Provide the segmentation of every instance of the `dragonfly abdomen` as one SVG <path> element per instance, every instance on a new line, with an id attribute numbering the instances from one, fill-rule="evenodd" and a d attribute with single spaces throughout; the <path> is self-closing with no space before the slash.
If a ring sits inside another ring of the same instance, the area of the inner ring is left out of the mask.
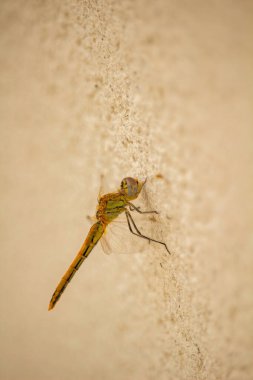
<path id="1" fill-rule="evenodd" d="M 83 244 L 74 260 L 71 264 L 66 273 L 65 273 L 52 296 L 48 309 L 51 310 L 59 299 L 76 272 L 80 267 L 83 262 L 88 256 L 99 240 L 102 236 L 105 230 L 105 226 L 100 220 L 91 227 L 89 232 Z"/>

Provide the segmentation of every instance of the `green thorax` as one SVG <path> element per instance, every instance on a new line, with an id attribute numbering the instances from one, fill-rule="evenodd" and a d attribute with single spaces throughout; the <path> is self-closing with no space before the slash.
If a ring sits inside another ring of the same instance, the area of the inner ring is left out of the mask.
<path id="1" fill-rule="evenodd" d="M 110 193 L 103 196 L 99 199 L 99 203 L 97 207 L 97 212 L 96 216 L 98 220 L 100 220 L 105 223 L 109 223 L 119 216 L 122 212 L 124 212 L 127 204 L 127 200 L 126 197 L 119 192 L 114 192 L 116 193 Z"/>

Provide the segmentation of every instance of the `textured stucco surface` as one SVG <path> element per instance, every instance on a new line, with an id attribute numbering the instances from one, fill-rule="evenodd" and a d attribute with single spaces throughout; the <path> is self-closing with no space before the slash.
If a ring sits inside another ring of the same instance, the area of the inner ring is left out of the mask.
<path id="1" fill-rule="evenodd" d="M 252 1 L 105 1 L 1 1 L 0 34 L 1 189 L 1 288 L 0 380 L 74 380 L 211 379 L 249 380 L 253 378 L 253 201 L 253 146 L 252 70 L 253 64 L 252 31 Z M 112 192 L 124 176 L 150 176 L 159 173 L 165 177 L 154 182 L 149 194 L 161 213 L 167 242 L 173 254 L 169 257 L 162 250 L 132 255 L 104 255 L 98 246 L 83 265 L 55 309 L 49 313 L 47 306 L 54 288 L 78 250 L 89 228 L 86 216 L 94 213 L 101 175 L 105 175 Z"/>

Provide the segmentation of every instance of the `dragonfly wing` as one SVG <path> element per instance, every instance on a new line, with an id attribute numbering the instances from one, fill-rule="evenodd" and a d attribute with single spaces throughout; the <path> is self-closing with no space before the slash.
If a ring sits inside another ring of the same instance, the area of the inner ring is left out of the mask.
<path id="1" fill-rule="evenodd" d="M 110 223 L 107 227 L 106 232 L 103 237 L 101 244 L 103 249 L 106 254 L 112 253 L 117 254 L 131 254 L 139 252 L 142 248 L 140 244 L 139 238 L 131 234 L 128 226 L 127 221 L 125 214 L 122 214 L 114 221 Z"/>
<path id="2" fill-rule="evenodd" d="M 112 253 L 113 252 L 112 248 L 109 243 L 108 240 L 108 239 L 105 235 L 104 233 L 104 236 L 102 236 L 101 240 L 100 240 L 103 252 L 108 255 Z"/>
<path id="3" fill-rule="evenodd" d="M 159 244 L 153 242 L 143 237 L 139 236 L 132 222 L 131 225 L 132 233 L 130 230 L 125 213 L 123 213 L 114 221 L 108 225 L 106 231 L 101 240 L 101 244 L 103 249 L 106 254 L 110 253 L 121 254 L 130 254 L 146 252 L 159 248 Z M 160 241 L 162 241 L 161 226 L 158 215 L 150 214 L 145 214 L 141 215 L 135 212 L 130 212 L 135 225 L 143 236 Z"/>

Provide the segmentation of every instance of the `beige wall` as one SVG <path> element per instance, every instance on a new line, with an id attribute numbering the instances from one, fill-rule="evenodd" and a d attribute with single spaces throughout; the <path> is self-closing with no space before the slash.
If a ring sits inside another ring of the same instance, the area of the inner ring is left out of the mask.
<path id="1" fill-rule="evenodd" d="M 249 380 L 253 378 L 253 236 L 253 187 L 252 170 L 253 150 L 252 71 L 253 63 L 252 34 L 252 1 L 95 1 L 1 1 L 0 23 L 1 144 L 1 307 L 0 380 L 74 380 L 211 379 Z M 163 228 L 172 256 L 156 248 L 139 254 L 106 256 L 98 246 L 75 277 L 54 310 L 49 313 L 47 307 L 51 294 L 85 237 L 89 227 L 86 215 L 94 213 L 101 174 L 105 174 L 110 190 L 117 189 L 121 178 L 127 175 L 143 177 L 161 173 L 165 180 L 157 179 L 150 188 L 150 196 L 162 214 Z"/>

